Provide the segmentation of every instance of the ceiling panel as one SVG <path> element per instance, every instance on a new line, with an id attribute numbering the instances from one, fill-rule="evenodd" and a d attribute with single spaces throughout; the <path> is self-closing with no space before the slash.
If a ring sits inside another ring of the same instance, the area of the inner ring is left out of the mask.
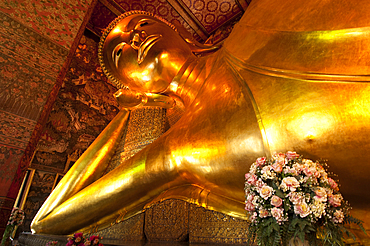
<path id="1" fill-rule="evenodd" d="M 91 18 L 88 24 L 87 28 L 100 37 L 102 31 L 115 17 L 127 11 L 136 10 L 141 10 L 153 13 L 163 18 L 177 26 L 181 26 L 187 30 L 193 38 L 201 42 L 213 43 L 222 41 L 228 34 L 233 26 L 240 18 L 249 4 L 251 0 L 99 0 L 94 10 Z M 217 39 L 213 38 L 217 35 Z"/>

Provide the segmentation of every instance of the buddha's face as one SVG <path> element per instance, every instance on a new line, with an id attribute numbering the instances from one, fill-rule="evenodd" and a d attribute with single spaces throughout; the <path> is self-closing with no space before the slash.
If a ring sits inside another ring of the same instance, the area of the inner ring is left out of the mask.
<path id="1" fill-rule="evenodd" d="M 127 17 L 120 21 L 112 30 L 108 35 L 103 46 L 103 57 L 107 70 L 124 85 L 128 85 L 131 89 L 143 92 L 151 92 L 155 93 L 165 91 L 172 80 L 188 57 L 192 55 L 191 51 L 188 45 L 179 35 L 179 34 L 166 24 L 155 18 L 144 14 L 136 14 Z"/>

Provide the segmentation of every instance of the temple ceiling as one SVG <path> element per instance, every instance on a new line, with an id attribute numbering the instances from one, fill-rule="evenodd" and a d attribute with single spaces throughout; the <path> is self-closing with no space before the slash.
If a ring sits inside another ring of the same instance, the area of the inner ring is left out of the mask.
<path id="1" fill-rule="evenodd" d="M 114 18 L 125 12 L 133 10 L 144 10 L 155 14 L 163 18 L 177 26 L 181 26 L 187 30 L 196 40 L 205 43 L 218 43 L 228 36 L 234 24 L 239 20 L 249 4 L 251 0 L 99 0 L 94 9 L 90 20 L 87 25 L 87 29 L 99 37 L 102 32 Z"/>

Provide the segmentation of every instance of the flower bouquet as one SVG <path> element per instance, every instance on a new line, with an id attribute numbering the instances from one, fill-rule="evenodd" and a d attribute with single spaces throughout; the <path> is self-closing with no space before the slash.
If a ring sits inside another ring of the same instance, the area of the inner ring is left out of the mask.
<path id="1" fill-rule="evenodd" d="M 100 244 L 99 239 L 100 241 L 100 237 L 98 236 L 93 235 L 93 236 L 90 237 L 89 240 L 86 240 L 85 245 L 86 246 L 103 246 L 103 244 Z"/>
<path id="2" fill-rule="evenodd" d="M 23 223 L 25 216 L 24 211 L 18 208 L 14 207 L 12 210 L 11 214 L 8 221 L 1 243 L 1 245 L 5 245 L 5 242 L 10 239 L 9 238 L 13 231 L 15 227 L 20 225 Z"/>
<path id="3" fill-rule="evenodd" d="M 331 178 L 325 170 L 326 164 L 318 161 L 314 162 L 308 159 L 304 159 L 295 152 L 275 154 L 270 160 L 265 157 L 259 158 L 251 165 L 250 170 L 245 176 L 245 206 L 251 222 L 248 232 L 248 242 L 252 244 L 255 240 L 258 245 L 287 245 L 298 239 L 303 243 L 311 245 L 344 245 L 343 240 L 344 232 L 349 236 L 355 236 L 343 226 L 347 223 L 356 223 L 364 231 L 361 221 L 349 215 L 349 205 L 340 194 L 337 182 Z"/>
<path id="4" fill-rule="evenodd" d="M 46 243 L 46 246 L 53 246 L 57 245 L 58 241 L 50 241 Z"/>
<path id="5" fill-rule="evenodd" d="M 90 238 L 85 240 L 85 238 L 83 235 L 83 233 L 75 233 L 73 237 L 68 238 L 68 244 L 67 242 L 66 246 L 102 246 L 104 245 L 99 243 L 100 237 L 95 235 L 91 236 Z"/>
<path id="6" fill-rule="evenodd" d="M 73 237 L 68 238 L 68 244 L 67 242 L 66 246 L 84 246 L 84 242 L 85 238 L 84 239 L 83 233 L 75 233 Z"/>

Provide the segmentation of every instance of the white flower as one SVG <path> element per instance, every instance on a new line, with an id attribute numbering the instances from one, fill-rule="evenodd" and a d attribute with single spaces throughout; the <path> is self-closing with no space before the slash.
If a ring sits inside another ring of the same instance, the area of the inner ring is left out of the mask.
<path id="1" fill-rule="evenodd" d="M 294 210 L 295 214 L 300 215 L 300 217 L 304 218 L 305 217 L 309 215 L 311 211 L 310 212 L 310 208 L 305 201 L 303 201 L 299 203 L 294 206 Z"/>
<path id="2" fill-rule="evenodd" d="M 260 189 L 260 193 L 261 197 L 265 199 L 266 201 L 270 196 L 271 198 L 271 196 L 273 192 L 273 188 L 267 185 L 265 185 Z"/>
<path id="3" fill-rule="evenodd" d="M 333 221 L 336 223 L 342 223 L 344 218 L 344 215 L 342 211 L 340 210 L 336 210 L 334 213 Z"/>
<path id="4" fill-rule="evenodd" d="M 297 182 L 296 178 L 292 177 L 287 177 L 283 179 L 280 185 L 280 188 L 284 191 L 289 191 L 287 190 L 294 191 L 300 186 L 300 185 L 298 181 Z"/>
<path id="5" fill-rule="evenodd" d="M 271 172 L 272 166 L 268 165 L 263 167 L 261 172 L 262 174 L 262 178 L 266 180 L 267 179 L 274 179 L 272 178 L 276 177 L 276 173 L 275 172 Z"/>
<path id="6" fill-rule="evenodd" d="M 324 216 L 326 213 L 325 211 L 326 207 L 326 203 L 322 202 L 318 200 L 314 200 L 313 204 L 310 205 L 310 209 L 312 213 L 316 218 L 321 218 L 323 214 Z"/>

